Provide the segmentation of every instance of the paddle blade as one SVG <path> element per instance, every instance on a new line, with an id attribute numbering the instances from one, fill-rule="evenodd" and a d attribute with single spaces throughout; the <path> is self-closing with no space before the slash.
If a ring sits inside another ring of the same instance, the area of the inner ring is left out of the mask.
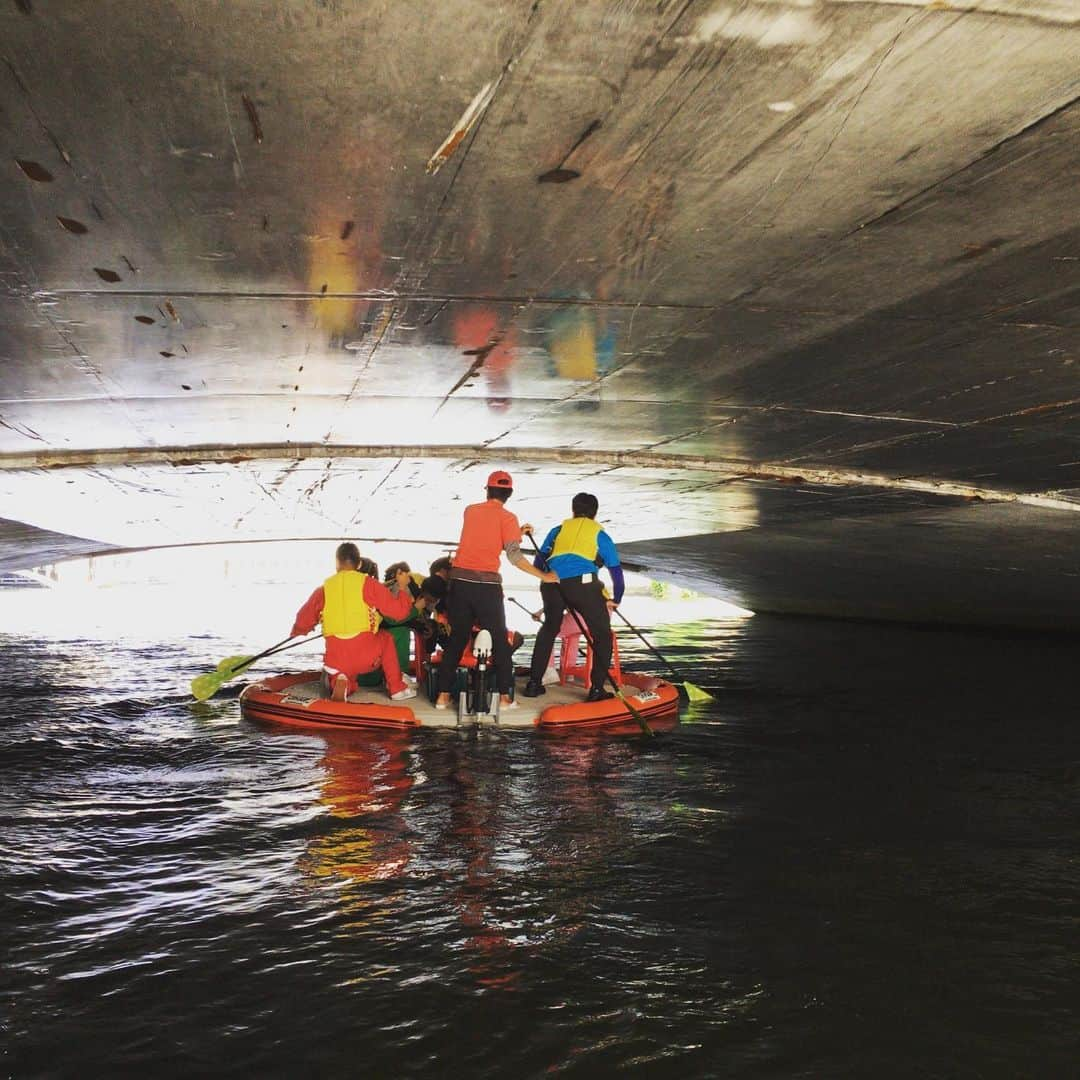
<path id="1" fill-rule="evenodd" d="M 714 700 L 713 695 L 692 683 L 684 681 L 683 685 L 687 693 L 688 699 L 692 702 L 697 701 L 701 702 Z"/>
<path id="2" fill-rule="evenodd" d="M 219 672 L 230 672 L 233 670 L 246 665 L 253 659 L 251 655 L 234 655 L 226 658 L 219 662 L 216 669 Z"/>
<path id="3" fill-rule="evenodd" d="M 215 671 L 198 676 L 192 680 L 190 686 L 193 697 L 199 701 L 206 701 L 215 694 L 224 681 L 223 673 Z"/>

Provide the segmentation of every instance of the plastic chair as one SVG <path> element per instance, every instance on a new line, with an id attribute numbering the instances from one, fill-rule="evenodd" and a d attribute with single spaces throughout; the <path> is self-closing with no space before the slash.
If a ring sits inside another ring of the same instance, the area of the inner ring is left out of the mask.
<path id="1" fill-rule="evenodd" d="M 573 634 L 563 635 L 560 640 L 559 679 L 561 685 L 567 685 L 576 682 L 584 686 L 590 686 L 593 660 L 593 649 L 586 638 L 584 658 L 579 655 L 582 638 L 581 632 L 576 630 Z M 617 636 L 612 630 L 612 657 L 610 670 L 616 681 L 621 683 L 622 677 Z"/>

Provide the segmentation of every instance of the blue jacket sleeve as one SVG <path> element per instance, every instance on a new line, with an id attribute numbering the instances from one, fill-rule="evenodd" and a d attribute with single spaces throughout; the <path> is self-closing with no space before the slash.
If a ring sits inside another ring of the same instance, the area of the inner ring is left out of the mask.
<path id="1" fill-rule="evenodd" d="M 624 592 L 625 584 L 623 571 L 621 565 L 617 564 L 608 568 L 611 576 L 613 587 L 613 600 L 616 604 L 620 603 Z"/>
<path id="2" fill-rule="evenodd" d="M 613 568 L 620 565 L 620 559 L 614 544 L 607 532 L 602 530 L 597 537 L 597 546 L 598 554 L 601 564 L 609 568 Z"/>
<path id="3" fill-rule="evenodd" d="M 597 537 L 598 556 L 602 564 L 607 567 L 611 576 L 613 587 L 613 599 L 615 603 L 619 603 L 623 595 L 625 586 L 624 577 L 616 547 L 608 534 L 602 530 Z"/>
<path id="4" fill-rule="evenodd" d="M 540 548 L 539 552 L 535 558 L 533 564 L 535 568 L 542 570 L 548 569 L 547 564 L 547 557 L 553 548 L 556 538 L 561 526 L 556 526 L 550 530 Z"/>

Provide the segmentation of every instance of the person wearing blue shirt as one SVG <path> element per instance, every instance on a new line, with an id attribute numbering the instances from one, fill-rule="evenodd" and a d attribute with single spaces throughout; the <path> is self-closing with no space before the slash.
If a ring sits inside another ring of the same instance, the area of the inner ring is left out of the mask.
<path id="1" fill-rule="evenodd" d="M 542 583 L 541 590 L 544 606 L 544 619 L 535 641 L 529 679 L 522 694 L 529 698 L 546 693 L 542 680 L 567 604 L 578 613 L 586 627 L 593 646 L 593 661 L 588 701 L 602 701 L 614 696 L 603 688 L 612 656 L 610 612 L 621 600 L 624 590 L 624 577 L 616 547 L 610 537 L 596 521 L 598 501 L 594 495 L 579 492 L 572 500 L 572 516 L 547 534 L 535 563 L 537 569 L 550 568 L 559 578 L 558 584 Z M 598 570 L 606 566 L 612 580 L 613 599 L 607 601 Z"/>

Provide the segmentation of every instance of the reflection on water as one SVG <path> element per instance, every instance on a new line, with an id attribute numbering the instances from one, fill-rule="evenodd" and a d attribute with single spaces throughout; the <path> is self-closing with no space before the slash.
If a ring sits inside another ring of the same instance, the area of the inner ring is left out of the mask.
<path id="1" fill-rule="evenodd" d="M 473 377 L 483 377 L 487 404 L 494 412 L 505 412 L 510 406 L 513 393 L 510 376 L 514 365 L 517 346 L 517 330 L 511 318 L 506 317 L 504 322 L 491 306 L 471 304 L 456 309 L 453 316 L 453 334 L 455 344 L 472 363 L 471 369 Z"/>
<path id="2" fill-rule="evenodd" d="M 233 696 L 193 708 L 176 687 L 243 643 L 214 637 L 154 643 L 0 637 L 7 682 L 0 694 L 0 880 L 3 896 L 5 1066 L 15 1074 L 140 1071 L 166 1060 L 183 1073 L 308 1072 L 512 1076 L 633 1070 L 679 1076 L 1064 1075 L 1072 1061 L 1070 995 L 1079 832 L 1075 799 L 1080 757 L 1070 680 L 1073 643 L 758 618 L 657 629 L 656 640 L 693 681 L 719 691 L 716 703 L 689 708 L 679 729 L 657 738 L 539 738 L 525 733 L 305 734 L 244 723 Z M 625 662 L 648 666 L 629 638 Z"/>
<path id="3" fill-rule="evenodd" d="M 568 304 L 553 311 L 547 325 L 546 345 L 551 362 L 549 374 L 565 380 L 591 382 L 612 370 L 617 340 L 615 324 L 609 323 L 603 312 L 594 307 Z"/>
<path id="4" fill-rule="evenodd" d="M 362 888 L 348 890 L 347 896 L 362 894 L 363 885 L 377 880 L 390 880 L 401 874 L 409 864 L 410 852 L 407 827 L 399 811 L 413 783 L 409 770 L 407 737 L 393 734 L 372 738 L 331 733 L 325 736 L 326 751 L 320 763 L 324 776 L 319 798 L 329 817 L 339 821 L 312 839 L 300 863 L 302 871 L 319 877 L 336 878 L 346 885 Z"/>

